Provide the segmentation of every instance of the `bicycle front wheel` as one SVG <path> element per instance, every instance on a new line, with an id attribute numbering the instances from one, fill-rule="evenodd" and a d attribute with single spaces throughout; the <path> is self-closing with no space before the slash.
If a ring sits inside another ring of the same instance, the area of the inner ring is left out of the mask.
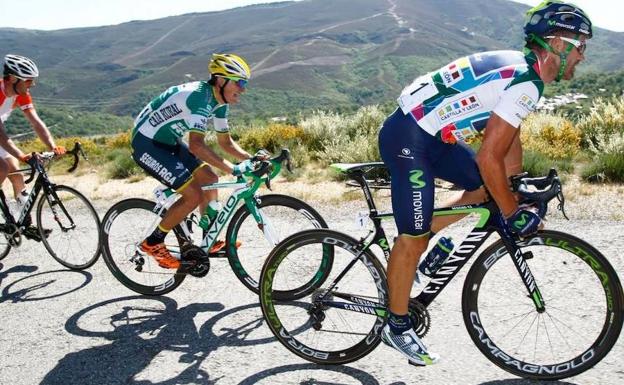
<path id="1" fill-rule="evenodd" d="M 522 249 L 524 261 L 529 267 L 545 303 L 545 311 L 539 312 L 529 296 L 512 258 L 501 241 L 496 242 L 483 252 L 475 262 L 467 276 L 464 286 L 462 302 L 464 321 L 472 339 L 482 353 L 491 361 L 503 369 L 520 377 L 544 380 L 555 380 L 576 375 L 589 369 L 603 358 L 615 344 L 621 330 L 624 305 L 621 285 L 615 271 L 604 256 L 589 244 L 573 236 L 555 231 L 542 231 L 518 244 Z"/>
<path id="2" fill-rule="evenodd" d="M 156 203 L 144 199 L 130 198 L 119 202 L 112 206 L 105 215 L 103 221 L 103 257 L 111 273 L 124 285 L 135 292 L 146 295 L 160 295 L 168 293 L 178 287 L 185 278 L 185 274 L 177 273 L 177 270 L 161 268 L 153 258 L 139 251 L 139 244 L 150 234 L 160 221 L 160 217 L 153 211 Z M 181 246 L 172 230 L 165 239 L 165 243 L 171 251 L 180 251 Z"/>
<path id="3" fill-rule="evenodd" d="M 303 230 L 317 228 L 327 228 L 327 224 L 320 214 L 305 202 L 293 197 L 282 195 L 266 195 L 252 198 L 265 224 L 261 226 L 246 205 L 241 206 L 231 219 L 226 236 L 227 241 L 226 247 L 229 262 L 236 277 L 250 290 L 257 294 L 259 292 L 258 282 L 264 261 L 276 244 L 290 235 Z M 318 269 L 330 268 L 329 263 L 323 263 Z"/>
<path id="4" fill-rule="evenodd" d="M 3 216 L 0 219 L 0 260 L 4 259 L 9 253 L 11 249 L 11 245 L 9 241 L 11 235 L 9 234 L 11 230 L 9 225 L 8 227 L 6 223 Z"/>
<path id="5" fill-rule="evenodd" d="M 101 249 L 100 222 L 98 214 L 88 199 L 78 191 L 70 187 L 61 185 L 53 185 L 49 194 L 45 194 L 40 198 L 37 208 L 37 224 L 39 233 L 45 247 L 55 260 L 69 269 L 78 270 L 86 269 L 94 264 L 98 259 Z"/>
<path id="6" fill-rule="evenodd" d="M 284 240 L 272 251 L 263 268 L 260 280 L 260 300 L 264 318 L 276 338 L 293 353 L 309 361 L 321 364 L 344 364 L 361 358 L 374 349 L 380 342 L 380 332 L 385 320 L 388 293 L 385 270 L 375 256 L 368 250 L 362 252 L 356 240 L 342 233 L 325 229 L 314 229 L 297 233 Z M 305 296 L 287 299 L 279 295 L 311 281 L 318 272 L 318 267 L 329 249 L 334 255 L 330 272 L 324 281 L 317 281 L 317 285 Z"/>

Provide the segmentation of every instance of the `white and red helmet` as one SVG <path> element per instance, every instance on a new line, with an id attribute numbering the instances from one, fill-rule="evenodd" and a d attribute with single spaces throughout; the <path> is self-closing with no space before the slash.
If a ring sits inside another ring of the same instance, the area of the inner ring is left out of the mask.
<path id="1" fill-rule="evenodd" d="M 11 54 L 7 54 L 4 58 L 4 76 L 12 75 L 23 80 L 33 79 L 39 77 L 39 72 L 37 67 L 35 63 L 30 59 L 26 57 L 18 55 Z"/>

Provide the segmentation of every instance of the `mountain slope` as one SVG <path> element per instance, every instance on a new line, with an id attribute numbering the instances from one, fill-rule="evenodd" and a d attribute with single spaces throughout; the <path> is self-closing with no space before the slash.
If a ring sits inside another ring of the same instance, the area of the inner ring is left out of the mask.
<path id="1" fill-rule="evenodd" d="M 43 105 L 64 105 L 75 108 L 87 108 L 134 115 L 148 100 L 167 86 L 206 77 L 206 64 L 212 52 L 235 52 L 245 57 L 252 66 L 254 80 L 242 106 L 245 112 L 265 116 L 309 108 L 350 108 L 359 104 L 384 102 L 395 97 L 403 85 L 419 74 L 429 71 L 458 56 L 484 50 L 522 48 L 521 26 L 527 6 L 505 0 L 363 0 L 308 0 L 249 6 L 221 12 L 197 13 L 148 21 L 135 21 L 113 26 L 46 31 L 0 29 L 0 38 L 3 42 L 3 54 L 13 52 L 31 56 L 37 60 L 44 75 L 33 92 Z M 581 71 L 609 71 L 621 69 L 624 61 L 624 34 L 598 29 L 590 44 L 587 61 Z"/>

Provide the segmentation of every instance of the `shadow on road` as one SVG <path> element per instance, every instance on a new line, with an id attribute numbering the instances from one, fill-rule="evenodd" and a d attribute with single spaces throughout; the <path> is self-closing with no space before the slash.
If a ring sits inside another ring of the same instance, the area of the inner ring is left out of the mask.
<path id="1" fill-rule="evenodd" d="M 65 324 L 65 330 L 73 335 L 103 339 L 90 344 L 99 345 L 68 354 L 46 375 L 41 384 L 95 383 L 100 384 L 125 383 L 136 384 L 214 384 L 218 379 L 212 378 L 201 366 L 211 353 L 222 347 L 258 345 L 274 341 L 264 329 L 257 331 L 263 325 L 258 304 L 245 305 L 221 312 L 225 308 L 221 303 L 191 304 L 179 309 L 177 302 L 167 297 L 130 296 L 101 302 L 90 306 L 71 316 Z M 220 312 L 206 321 L 198 329 L 195 322 L 208 312 Z"/>
<path id="2" fill-rule="evenodd" d="M 305 364 L 295 364 L 282 366 L 265 370 L 253 375 L 241 381 L 238 385 L 250 385 L 255 384 L 263 380 L 268 380 L 264 383 L 271 383 L 270 378 L 284 374 L 282 380 L 289 378 L 292 381 L 295 376 L 297 371 L 316 371 L 325 373 L 330 372 L 340 373 L 350 377 L 358 382 L 349 381 L 348 384 L 378 385 L 380 384 L 374 377 L 365 371 L 350 367 L 341 365 L 319 365 L 311 363 Z M 306 373 L 305 378 L 298 378 L 293 384 L 308 385 L 337 384 L 334 382 L 326 382 L 317 378 L 312 374 Z"/>
<path id="3" fill-rule="evenodd" d="M 59 270 L 41 272 L 21 278 L 12 282 L 3 289 L 0 298 L 0 303 L 5 302 L 19 302 L 36 301 L 59 297 L 76 291 L 86 286 L 92 279 L 92 274 L 84 271 Z M 5 271 L 0 271 L 0 284 L 12 273 L 31 273 L 39 269 L 35 266 L 15 266 Z M 73 282 L 76 276 L 80 282 Z"/>
<path id="4" fill-rule="evenodd" d="M 561 381 L 540 381 L 523 379 L 517 378 L 509 379 L 490 381 L 479 384 L 482 385 L 575 385 L 577 384 L 569 382 Z"/>

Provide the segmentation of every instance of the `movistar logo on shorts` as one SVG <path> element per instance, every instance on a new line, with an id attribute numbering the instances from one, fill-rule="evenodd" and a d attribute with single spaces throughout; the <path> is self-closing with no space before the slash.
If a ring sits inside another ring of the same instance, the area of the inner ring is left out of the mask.
<path id="1" fill-rule="evenodd" d="M 413 188 L 418 189 L 422 188 L 426 186 L 426 183 L 420 179 L 424 173 L 422 170 L 412 170 L 411 172 L 410 170 L 410 175 L 409 180 L 412 185 Z"/>
<path id="2" fill-rule="evenodd" d="M 520 219 L 516 220 L 513 224 L 515 228 L 519 229 L 523 227 L 527 223 L 528 215 L 526 214 L 521 214 Z"/>

